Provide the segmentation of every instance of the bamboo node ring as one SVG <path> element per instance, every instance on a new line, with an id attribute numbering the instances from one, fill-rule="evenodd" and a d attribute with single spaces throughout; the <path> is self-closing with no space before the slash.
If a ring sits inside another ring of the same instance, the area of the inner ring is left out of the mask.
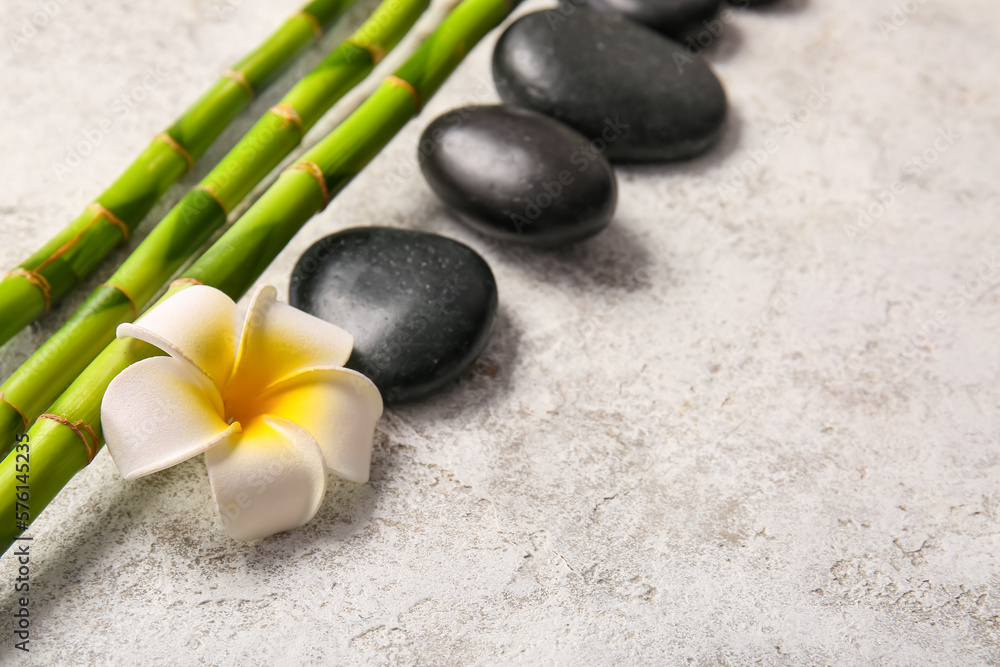
<path id="1" fill-rule="evenodd" d="M 29 424 L 29 420 L 25 413 L 13 403 L 4 397 L 2 392 L 0 392 L 0 401 L 8 405 L 19 414 L 24 424 L 25 428 L 27 428 Z"/>
<path id="2" fill-rule="evenodd" d="M 130 294 L 124 288 L 119 285 L 109 282 L 102 285 L 104 287 L 108 287 L 116 290 L 125 296 L 129 303 L 133 312 L 133 315 L 138 315 L 138 309 L 136 304 L 134 300 Z"/>
<path id="3" fill-rule="evenodd" d="M 386 50 L 375 44 L 357 39 L 349 39 L 344 42 L 366 51 L 370 54 L 374 65 L 379 63 L 386 55 Z"/>
<path id="4" fill-rule="evenodd" d="M 312 14 L 305 11 L 299 11 L 291 15 L 290 19 L 299 17 L 304 18 L 311 23 L 314 33 L 315 39 L 318 40 L 322 37 L 323 29 L 321 24 L 317 17 Z"/>
<path id="5" fill-rule="evenodd" d="M 125 222 L 101 204 L 97 202 L 93 202 L 86 207 L 95 212 L 97 217 L 104 217 L 113 225 L 117 227 L 121 230 L 123 237 L 122 241 L 127 241 L 130 237 L 131 230 Z"/>
<path id="6" fill-rule="evenodd" d="M 167 145 L 183 158 L 187 166 L 188 171 L 194 167 L 194 159 L 190 154 L 181 144 L 168 134 L 162 133 L 155 137 L 155 140 L 161 141 Z"/>
<path id="7" fill-rule="evenodd" d="M 294 164 L 285 171 L 302 171 L 312 176 L 319 186 L 321 195 L 323 199 L 323 205 L 321 210 L 323 210 L 328 206 L 331 199 L 326 181 L 321 168 L 313 162 L 304 161 Z"/>
<path id="8" fill-rule="evenodd" d="M 300 116 L 296 109 L 287 103 L 279 103 L 270 109 L 271 113 L 275 114 L 286 121 L 286 123 L 292 123 L 296 125 L 301 133 L 304 132 L 304 126 Z"/>
<path id="9" fill-rule="evenodd" d="M 87 464 L 91 462 L 96 454 L 99 444 L 99 439 L 89 424 L 84 424 L 83 420 L 73 422 L 66 418 L 59 415 L 48 413 L 40 415 L 39 419 L 49 419 L 67 426 L 73 430 L 81 440 L 87 453 Z M 89 442 L 84 432 L 92 438 L 92 443 Z"/>
<path id="10" fill-rule="evenodd" d="M 26 279 L 41 291 L 44 301 L 44 309 L 46 312 L 50 309 L 52 292 L 51 284 L 42 274 L 35 271 L 22 268 L 18 268 L 8 273 L 7 277 L 20 276 Z"/>
<path id="11" fill-rule="evenodd" d="M 252 101 L 255 95 L 253 88 L 242 71 L 231 69 L 227 69 L 223 72 L 222 76 L 239 84 L 247 93 L 250 99 Z"/>
<path id="12" fill-rule="evenodd" d="M 407 90 L 416 103 L 418 112 L 422 109 L 423 103 L 419 94 L 411 83 L 395 75 L 391 75 L 386 80 L 389 84 L 403 88 Z"/>
<path id="13" fill-rule="evenodd" d="M 215 191 L 213 185 L 199 185 L 192 189 L 207 193 L 218 205 L 225 215 L 228 217 L 229 211 Z"/>

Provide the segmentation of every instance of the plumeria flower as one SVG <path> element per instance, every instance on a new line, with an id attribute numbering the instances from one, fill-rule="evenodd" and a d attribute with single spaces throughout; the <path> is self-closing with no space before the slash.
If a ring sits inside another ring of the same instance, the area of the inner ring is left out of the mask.
<path id="1" fill-rule="evenodd" d="M 154 345 L 169 355 L 152 357 L 129 366 L 111 382 L 102 400 L 102 425 L 109 452 L 126 480 L 148 475 L 204 453 L 213 495 L 228 534 L 241 541 L 260 538 L 303 525 L 315 515 L 325 494 L 328 471 L 352 482 L 368 482 L 375 426 L 383 410 L 381 395 L 369 378 L 343 367 L 353 348 L 353 337 L 342 329 L 276 300 L 276 289 L 265 285 L 255 293 L 242 322 L 235 303 L 220 290 L 198 284 L 173 295 L 134 323 L 118 326 L 117 337 L 132 337 Z"/>

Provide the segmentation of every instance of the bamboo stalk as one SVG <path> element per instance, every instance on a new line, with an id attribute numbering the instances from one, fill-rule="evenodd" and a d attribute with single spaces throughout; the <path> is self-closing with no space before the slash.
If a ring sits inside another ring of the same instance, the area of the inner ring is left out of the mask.
<path id="1" fill-rule="evenodd" d="M 431 97 L 473 46 L 508 14 L 510 7 L 505 0 L 464 0 L 423 44 L 361 107 L 281 175 L 272 187 L 166 292 L 161 301 L 196 282 L 217 287 L 236 300 L 246 292 L 294 234 L 358 173 L 420 109 L 422 103 Z M 31 472 L 25 483 L 29 488 L 30 508 L 24 521 L 17 518 L 16 498 L 18 451 L 13 452 L 0 463 L 0 547 L 5 551 L 78 471 L 86 467 L 101 446 L 100 407 L 103 394 L 113 378 L 132 363 L 162 353 L 149 344 L 128 338 L 114 340 L 29 430 L 26 450 Z"/>
<path id="2" fill-rule="evenodd" d="M 118 324 L 133 320 L 178 269 L 226 222 L 227 214 L 299 144 L 305 133 L 346 93 L 369 74 L 378 60 L 396 46 L 428 5 L 428 0 L 384 0 L 368 20 L 299 82 L 278 104 L 268 111 L 218 165 L 172 209 L 105 284 L 96 289 L 76 313 L 0 386 L 0 458 L 14 446 L 15 438 L 55 400 L 114 337 Z"/>
<path id="3" fill-rule="evenodd" d="M 356 0 L 314 0 L 293 15 L 259 47 L 230 69 L 168 129 L 156 137 L 116 181 L 65 228 L 0 281 L 0 345 L 46 311 L 98 265 L 111 249 L 130 235 L 170 185 L 187 172 L 232 121 L 248 106 L 254 95 L 268 85 Z"/>

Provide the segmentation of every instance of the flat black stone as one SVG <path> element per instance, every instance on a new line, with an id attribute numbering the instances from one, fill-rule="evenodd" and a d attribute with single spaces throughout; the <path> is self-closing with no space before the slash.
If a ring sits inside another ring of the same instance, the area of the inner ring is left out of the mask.
<path id="1" fill-rule="evenodd" d="M 548 10 L 525 15 L 507 28 L 498 41 L 493 58 L 493 74 L 501 98 L 508 103 L 531 108 L 560 120 L 597 142 L 606 144 L 606 155 L 611 161 L 638 162 L 671 160 L 694 156 L 710 147 L 722 133 L 726 116 L 726 94 L 717 78 L 701 58 L 692 58 L 683 46 L 617 14 L 600 12 L 582 7 L 571 10 Z"/>
<path id="2" fill-rule="evenodd" d="M 706 21 L 710 21 L 718 11 L 722 0 L 563 0 L 571 6 L 587 5 L 597 10 L 616 12 L 669 36 L 679 37 Z"/>
<path id="3" fill-rule="evenodd" d="M 607 226 L 614 212 L 617 199 L 617 185 L 613 170 L 605 158 L 591 149 L 587 139 L 572 129 L 546 116 L 526 109 L 508 106 L 474 106 L 453 110 L 434 120 L 423 133 L 419 147 L 419 155 L 422 171 L 432 189 L 448 204 L 458 211 L 465 222 L 481 232 L 500 239 L 547 247 L 571 243 L 596 234 Z"/>
<path id="4" fill-rule="evenodd" d="M 354 350 L 346 366 L 367 375 L 378 387 L 386 404 L 417 400 L 441 390 L 459 378 L 483 350 L 489 338 L 498 303 L 496 280 L 485 260 L 472 249 L 456 241 L 433 234 L 389 228 L 365 227 L 345 230 L 319 240 L 303 254 L 292 272 L 288 303 L 345 329 L 354 336 Z"/>

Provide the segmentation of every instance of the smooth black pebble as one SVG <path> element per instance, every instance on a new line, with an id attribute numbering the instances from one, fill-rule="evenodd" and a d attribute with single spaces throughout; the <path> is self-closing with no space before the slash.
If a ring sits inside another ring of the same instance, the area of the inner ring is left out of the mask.
<path id="1" fill-rule="evenodd" d="M 613 170 L 605 158 L 591 149 L 587 139 L 572 129 L 546 116 L 526 109 L 508 106 L 472 106 L 453 110 L 435 119 L 424 131 L 418 148 L 422 171 L 431 188 L 471 226 L 485 234 L 506 240 L 547 247 L 571 243 L 594 235 L 607 226 L 614 212 L 617 200 L 617 185 Z"/>
<path id="2" fill-rule="evenodd" d="M 726 95 L 718 79 L 702 60 L 691 58 L 683 46 L 620 15 L 579 8 L 565 15 L 558 10 L 541 11 L 523 16 L 508 27 L 498 41 L 493 57 L 493 74 L 501 98 L 508 103 L 532 108 L 566 123 L 594 141 L 596 146 L 606 145 L 606 155 L 611 161 L 638 162 L 671 160 L 694 156 L 710 147 L 722 133 L 727 111 Z"/>
<path id="3" fill-rule="evenodd" d="M 713 18 L 718 11 L 722 0 L 565 0 L 571 6 L 584 3 L 597 10 L 617 12 L 664 34 L 676 37 L 682 36 L 688 31 Z"/>
<path id="4" fill-rule="evenodd" d="M 289 289 L 289 304 L 343 328 L 354 336 L 354 350 L 346 366 L 366 375 L 377 385 L 386 404 L 416 400 L 431 395 L 458 379 L 472 364 L 487 344 L 499 301 L 495 279 L 486 261 L 471 248 L 442 236 L 414 231 L 377 227 L 348 229 L 319 240 L 301 256 L 293 271 Z"/>

